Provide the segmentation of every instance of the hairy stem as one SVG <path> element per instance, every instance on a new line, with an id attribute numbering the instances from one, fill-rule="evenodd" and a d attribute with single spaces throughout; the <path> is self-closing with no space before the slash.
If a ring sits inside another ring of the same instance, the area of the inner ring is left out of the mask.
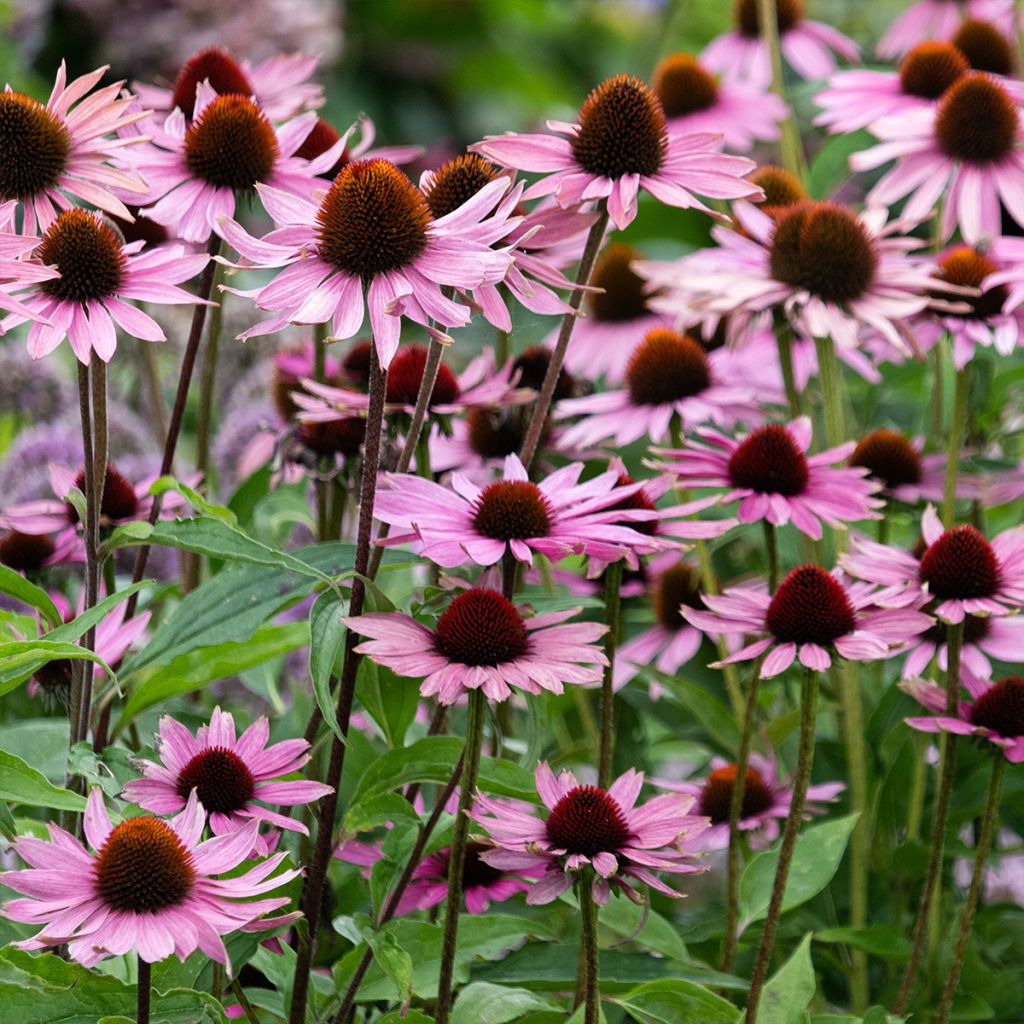
<path id="1" fill-rule="evenodd" d="M 614 666 L 618 637 L 621 627 L 621 586 L 623 575 L 623 562 L 619 560 L 608 565 L 604 575 L 604 600 L 608 630 L 604 638 L 604 653 L 608 662 L 604 669 L 601 696 L 601 729 L 600 733 L 598 786 L 606 790 L 611 785 L 614 745 Z"/>
<path id="2" fill-rule="evenodd" d="M 788 320 L 780 315 L 775 318 L 774 331 L 790 416 L 794 419 L 800 416 L 802 412 L 801 394 L 796 384 L 793 360 L 793 332 L 792 327 Z"/>
<path id="3" fill-rule="evenodd" d="M 954 523 L 957 479 L 959 470 L 960 454 L 967 432 L 968 401 L 970 388 L 971 363 L 967 363 L 963 369 L 956 372 L 953 409 L 949 432 L 947 461 L 942 512 L 942 520 L 945 527 L 950 528 Z"/>
<path id="4" fill-rule="evenodd" d="M 775 526 L 766 519 L 763 519 L 763 526 L 766 554 L 768 566 L 768 584 L 770 593 L 774 593 L 778 586 L 780 574 L 776 530 Z"/>
<path id="5" fill-rule="evenodd" d="M 598 907 L 593 898 L 593 873 L 589 870 L 582 873 L 577 888 L 578 900 L 581 918 L 581 944 L 584 949 L 585 977 L 581 979 L 584 983 L 585 1024 L 600 1024 L 600 988 L 598 932 Z"/>
<path id="6" fill-rule="evenodd" d="M 138 955 L 137 986 L 137 1024 L 149 1024 L 150 1018 L 151 978 L 151 964 Z"/>

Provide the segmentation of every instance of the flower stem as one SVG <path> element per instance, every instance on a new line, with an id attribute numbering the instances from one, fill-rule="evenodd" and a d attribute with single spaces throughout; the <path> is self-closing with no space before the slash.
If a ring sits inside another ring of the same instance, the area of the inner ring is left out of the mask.
<path id="1" fill-rule="evenodd" d="M 337 735 L 333 735 L 326 781 L 332 790 L 321 799 L 317 821 L 317 837 L 305 884 L 303 907 L 308 926 L 308 937 L 299 944 L 288 1019 L 290 1024 L 304 1024 L 309 986 L 309 978 L 322 904 L 322 892 L 331 855 L 334 823 L 338 802 L 338 789 L 344 765 L 346 745 Z M 369 402 L 366 425 L 354 571 L 349 603 L 349 616 L 362 614 L 365 596 L 365 584 L 372 534 L 372 520 L 379 465 L 387 372 L 381 368 L 375 346 L 371 344 L 370 360 Z M 342 736 L 347 736 L 354 697 L 359 657 L 355 653 L 356 635 L 350 630 L 346 635 L 343 665 L 337 691 L 336 716 Z"/>
<path id="2" fill-rule="evenodd" d="M 244 1015 L 249 1024 L 260 1024 L 260 1019 L 237 978 L 232 978 L 230 985 L 230 989 L 242 1008 Z"/>
<path id="3" fill-rule="evenodd" d="M 769 592 L 774 593 L 779 583 L 779 561 L 775 526 L 766 519 L 762 520 L 768 566 L 768 580 Z"/>
<path id="4" fill-rule="evenodd" d="M 793 335 L 792 327 L 788 320 L 781 316 L 776 316 L 774 326 L 774 331 L 790 416 L 795 419 L 801 415 L 802 408 L 801 395 L 796 385 L 792 353 Z"/>
<path id="5" fill-rule="evenodd" d="M 199 402 L 196 431 L 197 468 L 205 480 L 209 470 L 209 447 L 220 333 L 221 333 L 223 304 L 219 304 L 211 310 L 207 342 L 200 381 Z M 223 267 L 219 262 L 216 266 L 211 291 L 215 290 L 223 275 Z"/>
<path id="6" fill-rule="evenodd" d="M 760 681 L 760 671 L 764 655 L 755 660 L 745 706 L 736 765 L 736 775 L 731 796 L 729 812 L 729 841 L 727 859 L 727 915 L 722 967 L 723 972 L 731 972 L 734 963 L 738 942 L 737 928 L 740 852 L 742 808 L 745 792 L 747 770 L 756 716 Z"/>
<path id="7" fill-rule="evenodd" d="M 330 533 L 329 482 L 317 474 L 314 485 L 315 489 L 317 509 L 317 539 L 321 542 L 334 538 L 336 534 Z M 313 368 L 312 377 L 318 383 L 324 383 L 326 379 L 326 342 L 327 322 L 314 325 L 313 340 Z"/>
<path id="8" fill-rule="evenodd" d="M 1003 752 L 998 747 L 993 756 L 993 765 L 987 802 L 978 837 L 976 855 L 970 885 L 961 915 L 953 959 L 943 991 L 936 1024 L 948 1024 L 954 996 L 956 992 L 979 898 L 980 889 L 995 829 L 1006 762 Z"/>
<path id="9" fill-rule="evenodd" d="M 971 363 L 967 363 L 963 369 L 956 372 L 953 409 L 949 432 L 948 449 L 944 494 L 942 520 L 945 527 L 949 528 L 953 525 L 955 512 L 956 489 L 961 450 L 966 436 Z"/>
<path id="10" fill-rule="evenodd" d="M 137 1024 L 149 1024 L 150 1018 L 151 978 L 151 964 L 138 955 L 137 986 Z"/>
<path id="11" fill-rule="evenodd" d="M 583 982 L 585 1009 L 584 1024 L 600 1024 L 600 993 L 598 927 L 598 908 L 593 898 L 593 874 L 588 870 L 581 874 L 577 887 L 577 893 L 581 919 L 581 945 L 585 953 L 581 961 L 581 966 L 585 967 L 584 977 L 579 980 Z"/>
<path id="12" fill-rule="evenodd" d="M 825 438 L 827 447 L 836 447 L 846 441 L 846 432 L 840 369 L 834 343 L 830 337 L 819 337 L 815 341 L 824 414 Z"/>
<path id="13" fill-rule="evenodd" d="M 465 747 L 465 759 L 460 787 L 459 804 L 448 865 L 448 882 L 435 1020 L 436 1024 L 448 1024 L 451 1011 L 454 968 L 458 937 L 458 927 L 463 896 L 463 875 L 470 820 L 468 816 L 478 778 L 487 705 L 487 699 L 480 687 L 469 692 L 467 733 Z"/>
<path id="14" fill-rule="evenodd" d="M 605 666 L 602 682 L 598 786 L 603 789 L 608 789 L 612 776 L 614 741 L 614 691 L 613 687 L 615 655 L 621 624 L 621 586 L 623 575 L 622 559 L 609 564 L 604 575 L 604 600 L 608 630 L 604 638 L 604 653 L 608 662 Z"/>
<path id="15" fill-rule="evenodd" d="M 421 478 L 428 479 L 432 479 L 429 438 L 429 434 L 422 430 L 416 446 L 416 472 Z"/>
<path id="16" fill-rule="evenodd" d="M 932 905 L 938 894 L 943 857 L 950 796 L 956 769 L 957 753 L 957 738 L 955 734 L 946 734 L 941 745 L 940 764 L 940 782 L 936 800 L 928 864 L 920 902 L 912 934 L 912 951 L 892 1010 L 895 1016 L 903 1016 L 919 967 L 925 944 Z M 946 715 L 956 715 L 960 685 L 960 666 L 964 627 L 962 623 L 949 625 L 947 631 L 947 652 L 948 664 L 946 694 Z"/>
<path id="17" fill-rule="evenodd" d="M 758 19 L 762 37 L 769 51 L 772 74 L 772 91 L 785 101 L 785 92 L 776 0 L 757 0 Z M 801 181 L 805 181 L 807 177 L 807 168 L 799 133 L 791 109 L 786 118 L 781 124 L 781 132 L 780 149 L 783 166 Z"/>
<path id="18" fill-rule="evenodd" d="M 554 393 L 572 334 L 584 292 L 578 287 L 569 294 L 568 303 L 571 308 L 563 317 L 558 336 L 532 416 L 531 422 L 520 453 L 522 464 L 529 470 L 536 453 L 552 405 Z M 598 205 L 598 216 L 589 231 L 577 271 L 576 286 L 588 285 L 592 270 L 602 243 L 608 222 L 607 201 L 602 199 Z"/>
<path id="19" fill-rule="evenodd" d="M 813 670 L 805 669 L 802 677 L 801 686 L 799 747 L 790 810 L 785 821 L 773 886 L 763 932 L 751 981 L 746 1013 L 746 1024 L 756 1024 L 761 1000 L 769 969 L 791 864 L 803 815 L 812 768 L 815 743 L 818 685 L 817 673 Z"/>

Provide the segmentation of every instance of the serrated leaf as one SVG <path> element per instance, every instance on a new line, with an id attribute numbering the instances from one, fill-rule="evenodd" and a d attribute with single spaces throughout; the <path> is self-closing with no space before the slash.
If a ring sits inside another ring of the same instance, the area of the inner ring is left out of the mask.
<path id="1" fill-rule="evenodd" d="M 811 934 L 807 934 L 789 959 L 766 984 L 763 992 L 758 1020 L 765 1024 L 803 1024 L 806 1009 L 813 998 L 816 990 L 816 983 L 810 950 Z"/>
<path id="2" fill-rule="evenodd" d="M 632 1018 L 644 1024 L 734 1024 L 738 1013 L 735 1006 L 703 986 L 682 980 L 666 979 L 647 983 L 633 989 L 615 1002 L 628 1011 Z"/>
<path id="3" fill-rule="evenodd" d="M 343 612 L 342 602 L 334 591 L 325 591 L 316 598 L 311 607 L 309 617 L 309 670 L 316 700 L 325 721 L 340 741 L 345 744 L 346 738 L 341 731 L 331 690 L 331 678 L 337 667 L 339 658 L 344 646 L 347 629 L 340 619 Z"/>

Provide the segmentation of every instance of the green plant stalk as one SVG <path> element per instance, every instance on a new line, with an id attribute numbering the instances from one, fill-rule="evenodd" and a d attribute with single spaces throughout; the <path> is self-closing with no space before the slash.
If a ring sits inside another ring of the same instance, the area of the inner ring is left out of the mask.
<path id="1" fill-rule="evenodd" d="M 313 379 L 319 383 L 324 383 L 326 379 L 326 339 L 327 323 L 314 325 L 313 344 Z M 317 478 L 315 482 L 315 487 L 317 507 L 317 536 L 319 541 L 323 542 L 331 538 L 329 531 L 328 481 Z"/>
<path id="2" fill-rule="evenodd" d="M 151 964 L 138 955 L 137 960 L 138 967 L 137 972 L 137 1013 L 136 1018 L 137 1024 L 150 1024 L 151 974 Z"/>
<path id="3" fill-rule="evenodd" d="M 775 877 L 761 941 L 757 954 L 749 992 L 745 1019 L 747 1024 L 756 1024 L 761 1000 L 769 969 L 791 864 L 802 819 L 812 770 L 816 733 L 818 686 L 817 672 L 805 668 L 801 682 L 799 748 L 790 810 L 784 825 Z"/>
<path id="4" fill-rule="evenodd" d="M 621 586 L 623 575 L 623 561 L 619 560 L 609 564 L 604 573 L 604 596 L 607 630 L 604 639 L 604 653 L 607 660 L 602 677 L 598 786 L 606 791 L 612 782 L 614 743 L 614 666 L 618 638 L 621 628 Z"/>
<path id="5" fill-rule="evenodd" d="M 993 755 L 993 764 L 986 806 L 979 833 L 975 860 L 968 892 L 962 911 L 953 958 L 943 991 L 936 1024 L 948 1024 L 954 998 L 958 984 L 978 902 L 983 876 L 990 851 L 996 825 L 1003 780 L 1007 761 L 1001 749 L 997 748 Z"/>
<path id="6" fill-rule="evenodd" d="M 775 526 L 766 519 L 762 520 L 768 569 L 768 584 L 770 593 L 774 593 L 778 586 L 780 574 L 776 530 Z"/>
<path id="7" fill-rule="evenodd" d="M 260 1019 L 237 978 L 233 978 L 230 985 L 231 990 L 241 1007 L 249 1024 L 260 1024 Z"/>
<path id="8" fill-rule="evenodd" d="M 758 19 L 762 37 L 769 51 L 772 73 L 772 91 L 782 99 L 786 100 L 781 49 L 778 25 L 778 16 L 776 0 L 757 0 Z M 807 167 L 799 132 L 790 106 L 790 112 L 781 125 L 780 149 L 783 166 L 802 182 L 807 181 Z"/>
<path id="9" fill-rule="evenodd" d="M 451 1010 L 454 969 L 458 938 L 458 927 L 463 896 L 463 874 L 470 819 L 468 815 L 477 783 L 481 756 L 487 700 L 482 690 L 478 688 L 469 692 L 467 733 L 465 748 L 465 760 L 460 787 L 459 805 L 449 857 L 447 894 L 435 1016 L 435 1024 L 449 1024 Z"/>
<path id="10" fill-rule="evenodd" d="M 949 529 L 954 523 L 956 492 L 960 455 L 967 432 L 968 403 L 970 384 L 971 363 L 967 363 L 963 369 L 957 372 L 954 395 L 954 404 L 950 426 L 942 517 L 943 525 Z"/>
<path id="11" fill-rule="evenodd" d="M 934 439 L 942 438 L 944 431 L 944 355 L 946 338 L 943 334 L 934 346 L 932 352 L 932 363 L 934 378 L 931 399 L 932 416 L 931 435 Z"/>
<path id="12" fill-rule="evenodd" d="M 600 993 L 598 927 L 598 908 L 593 898 L 593 873 L 589 869 L 582 873 L 576 887 L 581 918 L 581 944 L 586 952 L 583 961 L 586 966 L 585 975 L 581 980 L 584 986 L 584 1024 L 600 1024 Z"/>
<path id="13" fill-rule="evenodd" d="M 220 335 L 223 321 L 223 303 L 221 302 L 210 310 L 208 336 L 200 382 L 199 401 L 196 430 L 197 468 L 206 483 L 210 465 L 210 440 Z M 222 264 L 217 263 L 211 292 L 216 292 L 219 285 L 223 280 L 224 268 Z"/>
<path id="14" fill-rule="evenodd" d="M 432 479 L 430 456 L 429 434 L 425 431 L 421 431 L 419 439 L 416 446 L 416 453 L 415 458 L 417 475 L 425 479 Z"/>
<path id="15" fill-rule="evenodd" d="M 956 770 L 957 752 L 957 738 L 955 734 L 947 734 L 941 747 L 939 772 L 940 777 L 933 822 L 928 866 L 912 934 L 912 951 L 893 1006 L 894 1016 L 903 1016 L 919 969 L 927 935 L 932 906 L 939 893 L 949 802 Z M 964 627 L 962 622 L 947 628 L 948 667 L 946 689 L 946 714 L 955 717 L 959 696 L 960 666 Z"/>
<path id="16" fill-rule="evenodd" d="M 792 349 L 793 332 L 790 322 L 780 315 L 775 318 L 774 331 L 790 416 L 794 419 L 799 417 L 802 413 L 802 396 L 796 385 Z"/>

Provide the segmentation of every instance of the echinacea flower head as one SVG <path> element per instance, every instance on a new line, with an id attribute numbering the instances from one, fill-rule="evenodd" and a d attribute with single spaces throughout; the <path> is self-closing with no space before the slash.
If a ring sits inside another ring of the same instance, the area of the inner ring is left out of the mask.
<path id="1" fill-rule="evenodd" d="M 979 18 L 969 18 L 961 23 L 951 42 L 964 54 L 971 68 L 1005 77 L 1014 75 L 1017 62 L 1015 50 L 1008 34 L 996 23 Z"/>
<path id="2" fill-rule="evenodd" d="M 579 608 L 526 617 L 514 604 L 497 591 L 475 587 L 455 596 L 432 630 L 403 613 L 371 613 L 343 620 L 352 631 L 370 638 L 356 650 L 405 677 L 422 678 L 421 694 L 436 697 L 443 704 L 454 704 L 470 690 L 481 689 L 488 699 L 502 702 L 511 696 L 513 687 L 527 693 L 563 693 L 563 686 L 599 682 L 607 659 L 596 642 L 607 630 L 601 623 L 568 621 L 579 612 Z"/>
<path id="3" fill-rule="evenodd" d="M 1000 203 L 1016 224 L 1024 225 L 1024 154 L 1021 150 L 1022 132 L 1019 102 L 994 76 L 981 72 L 971 72 L 960 77 L 945 93 L 934 112 L 925 108 L 878 120 L 870 129 L 880 144 L 851 155 L 850 166 L 855 171 L 872 170 L 895 160 L 895 164 L 868 193 L 868 204 L 891 206 L 907 196 L 902 217 L 912 223 L 931 217 L 940 197 L 944 197 L 940 227 L 941 239 L 948 239 L 958 226 L 965 242 L 973 245 L 1001 232 Z"/>
<path id="4" fill-rule="evenodd" d="M 997 23 L 1006 31 L 1012 31 L 1013 19 L 1013 0 L 914 0 L 893 22 L 880 41 L 877 48 L 878 56 L 886 60 L 892 60 L 901 57 L 917 45 L 928 40 L 949 41 L 956 35 L 965 19 L 980 19 Z"/>
<path id="5" fill-rule="evenodd" d="M 769 423 L 740 438 L 732 438 L 711 429 L 698 430 L 699 441 L 690 441 L 684 448 L 659 450 L 667 468 L 689 487 L 724 489 L 722 503 L 739 501 L 737 516 L 743 524 L 763 520 L 777 527 L 790 523 L 815 540 L 822 537 L 822 522 L 836 529 L 863 519 L 880 518 L 876 510 L 884 504 L 873 496 L 880 485 L 868 478 L 866 469 L 843 466 L 855 447 L 853 442 L 816 454 L 808 455 L 812 434 L 810 417 L 803 416 L 786 425 Z"/>
<path id="6" fill-rule="evenodd" d="M 505 276 L 512 258 L 473 236 L 502 200 L 507 184 L 503 179 L 490 183 L 455 211 L 435 221 L 421 194 L 404 174 L 388 161 L 375 159 L 347 163 L 318 204 L 268 187 L 258 189 L 266 208 L 278 227 L 262 240 L 251 237 L 234 221 L 221 221 L 225 239 L 242 255 L 245 266 L 286 268 L 267 285 L 250 293 L 258 308 L 277 314 L 244 332 L 241 338 L 278 332 L 286 323 L 332 323 L 332 337 L 346 339 L 360 331 L 367 308 L 380 362 L 387 369 L 397 350 L 403 316 L 432 329 L 431 320 L 445 327 L 464 326 L 470 319 L 469 308 L 442 295 L 443 286 L 469 291 L 486 282 L 497 282 Z M 507 225 L 512 210 L 505 204 L 500 215 Z"/>
<path id="7" fill-rule="evenodd" d="M 631 491 L 618 486 L 618 473 L 612 470 L 580 483 L 583 463 L 573 463 L 557 470 L 535 484 L 516 455 L 505 458 L 503 478 L 481 487 L 460 474 L 453 474 L 450 488 L 412 475 L 388 475 L 377 493 L 373 516 L 390 525 L 406 528 L 409 532 L 388 537 L 388 544 L 410 543 L 416 552 L 442 566 L 451 567 L 471 561 L 484 566 L 496 564 L 508 551 L 516 560 L 532 564 L 534 551 L 557 561 L 571 553 L 584 554 L 610 562 L 624 557 L 632 568 L 637 564 L 637 552 L 659 550 L 662 544 L 630 527 L 657 517 L 649 510 L 615 508 Z M 633 484 L 634 492 L 644 485 Z"/>
<path id="8" fill-rule="evenodd" d="M 929 505 L 922 518 L 921 532 L 925 548 L 920 555 L 889 545 L 878 544 L 865 538 L 857 538 L 840 562 L 847 573 L 882 588 L 875 597 L 881 603 L 897 607 L 933 602 L 931 610 L 943 623 L 958 624 L 968 616 L 1004 616 L 1024 605 L 1024 527 L 1013 527 L 1002 532 L 990 541 L 973 525 L 963 524 L 944 529 L 933 506 Z"/>
<path id="9" fill-rule="evenodd" d="M 46 231 L 58 214 L 75 200 L 130 220 L 132 215 L 111 189 L 142 194 L 146 184 L 135 174 L 122 168 L 119 161 L 125 146 L 138 142 L 138 138 L 114 138 L 111 134 L 144 116 L 133 97 L 121 96 L 121 81 L 91 93 L 108 68 L 103 67 L 67 83 L 66 64 L 62 60 L 51 95 L 45 105 L 8 87 L 0 96 L 0 204 L 0 231 L 15 231 L 18 208 L 22 211 L 20 230 L 27 236 Z"/>
<path id="10" fill-rule="evenodd" d="M 752 837 L 756 846 L 767 846 L 779 836 L 779 821 L 788 817 L 792 799 L 792 784 L 779 775 L 779 766 L 774 756 L 763 757 L 751 752 L 746 772 L 739 825 L 742 831 L 756 834 Z M 728 847 L 730 810 L 738 773 L 737 765 L 717 757 L 711 761 L 712 770 L 705 778 L 689 782 L 655 781 L 661 788 L 694 796 L 697 800 L 696 811 L 710 819 L 711 825 L 703 840 L 708 849 L 724 849 Z M 826 811 L 825 805 L 835 800 L 846 787 L 842 782 L 812 784 L 808 787 L 805 814 L 820 814 Z"/>
<path id="11" fill-rule="evenodd" d="M 720 595 L 703 595 L 707 611 L 684 607 L 683 617 L 706 632 L 714 634 L 767 634 L 726 657 L 720 664 L 731 664 L 764 656 L 760 670 L 761 678 L 773 678 L 788 669 L 796 659 L 805 669 L 822 672 L 831 667 L 834 655 L 859 662 L 885 659 L 932 625 L 933 619 L 912 607 L 878 608 L 875 604 L 875 587 L 864 584 L 847 585 L 837 572 L 830 573 L 818 565 L 808 564 L 795 568 L 783 579 L 773 595 L 761 583 L 728 588 Z"/>
<path id="12" fill-rule="evenodd" d="M 248 899 L 284 885 L 300 874 L 294 869 L 272 875 L 286 855 L 282 852 L 232 877 L 217 877 L 238 868 L 250 857 L 259 825 L 254 822 L 233 834 L 200 842 L 207 816 L 193 793 L 179 814 L 167 821 L 149 815 L 129 818 L 113 826 L 98 787 L 90 792 L 84 818 L 85 836 L 91 851 L 72 835 L 51 822 L 49 841 L 22 835 L 12 848 L 31 867 L 0 874 L 3 884 L 26 897 L 5 903 L 2 914 L 11 920 L 43 926 L 35 936 L 15 944 L 20 948 L 34 950 L 67 943 L 71 958 L 90 968 L 106 957 L 135 952 L 144 961 L 157 962 L 174 953 L 181 961 L 197 950 L 231 969 L 222 937 L 238 930 L 257 931 L 276 926 L 279 921 L 261 920 L 264 915 L 289 903 L 288 898 Z"/>
<path id="13" fill-rule="evenodd" d="M 589 867 L 596 873 L 592 885 L 593 900 L 603 906 L 613 888 L 639 901 L 634 885 L 638 882 L 675 899 L 683 895 L 660 880 L 655 873 L 692 873 L 702 870 L 693 862 L 699 843 L 708 826 L 708 819 L 690 813 L 695 798 L 680 794 L 658 796 L 637 807 L 645 775 L 631 769 L 614 781 L 607 791 L 591 785 L 580 785 L 572 771 L 564 770 L 556 777 L 546 762 L 541 762 L 535 772 L 536 787 L 546 812 L 542 818 L 528 812 L 522 805 L 478 794 L 470 816 L 486 831 L 494 849 L 480 855 L 486 863 L 513 872 L 543 867 L 545 873 L 532 886 L 525 901 L 533 906 L 551 903 L 571 887 L 580 871 Z"/>
<path id="14" fill-rule="evenodd" d="M 805 0 L 776 0 L 778 27 L 782 56 L 799 77 L 810 81 L 827 77 L 836 67 L 836 55 L 849 62 L 857 62 L 860 56 L 858 47 L 853 41 L 829 25 L 805 18 Z M 712 40 L 701 54 L 701 62 L 727 80 L 745 82 L 766 89 L 771 82 L 772 72 L 769 50 L 761 32 L 758 0 L 736 0 L 734 8 L 734 29 Z"/>
<path id="15" fill-rule="evenodd" d="M 943 500 L 946 481 L 947 454 L 943 453 L 924 453 L 924 438 L 910 438 L 901 432 L 886 428 L 879 428 L 860 438 L 849 455 L 849 466 L 865 469 L 869 476 L 881 485 L 881 494 L 886 498 L 914 504 L 924 501 L 938 502 Z M 958 497 L 967 498 L 977 497 L 979 493 L 976 482 L 967 474 L 961 473 L 957 476 L 956 493 Z"/>
<path id="16" fill-rule="evenodd" d="M 26 264 L 25 283 L 15 285 L 23 309 L 9 314 L 3 321 L 4 330 L 30 320 L 27 350 L 34 360 L 50 354 L 66 336 L 78 361 L 88 364 L 93 353 L 108 363 L 117 348 L 117 327 L 130 336 L 153 342 L 167 340 L 159 323 L 128 300 L 159 304 L 193 304 L 201 300 L 179 285 L 198 274 L 208 261 L 208 255 L 193 253 L 178 245 L 166 245 L 144 251 L 142 241 L 127 244 L 99 215 L 79 209 L 62 210 L 47 229 L 34 253 L 40 262 L 55 267 L 61 276 L 39 281 L 30 275 L 31 264 Z"/>
<path id="17" fill-rule="evenodd" d="M 659 98 L 649 86 L 631 75 L 619 75 L 605 81 L 592 92 L 581 107 L 576 123 L 547 122 L 554 135 L 508 134 L 489 137 L 470 148 L 498 164 L 546 175 L 524 192 L 525 199 L 551 194 L 565 208 L 589 200 L 606 199 L 610 219 L 621 230 L 636 217 L 638 190 L 643 189 L 668 206 L 699 209 L 714 215 L 697 195 L 719 200 L 758 195 L 760 191 L 743 178 L 755 166 L 752 161 L 720 153 L 721 136 L 708 132 L 677 134 L 669 129 Z"/>
<path id="18" fill-rule="evenodd" d="M 945 688 L 924 678 L 908 679 L 900 683 L 900 688 L 924 706 L 932 715 L 907 718 L 906 723 L 916 729 L 930 733 L 944 732 L 959 735 L 968 735 L 987 740 L 1001 750 L 1010 763 L 1024 762 L 1024 677 L 1013 675 L 996 681 L 976 678 L 971 672 L 961 672 L 961 684 L 968 691 L 969 699 L 959 701 L 956 714 L 952 717 L 946 714 Z"/>
<path id="19" fill-rule="evenodd" d="M 961 663 L 965 672 L 981 679 L 990 679 L 993 673 L 992 659 L 1012 664 L 1019 661 L 1024 637 L 1024 616 L 1018 615 L 978 617 L 969 614 L 965 619 L 960 655 Z M 920 676 L 927 672 L 933 658 L 941 671 L 945 672 L 948 667 L 948 629 L 945 623 L 940 622 L 915 638 L 908 646 L 901 671 L 901 678 L 908 679 Z"/>
<path id="20" fill-rule="evenodd" d="M 714 132 L 723 134 L 725 148 L 731 152 L 747 153 L 758 141 L 774 141 L 780 137 L 779 122 L 787 116 L 788 107 L 777 95 L 757 85 L 720 78 L 689 53 L 675 53 L 666 58 L 656 67 L 652 77 L 652 86 L 662 104 L 669 130 L 681 134 L 689 132 Z"/>
<path id="21" fill-rule="evenodd" d="M 308 835 L 305 824 L 262 805 L 266 803 L 285 805 L 310 803 L 331 792 L 331 787 L 312 781 L 282 778 L 301 769 L 309 760 L 309 743 L 303 739 L 285 740 L 268 746 L 269 722 L 261 716 L 238 737 L 232 715 L 216 707 L 207 725 L 200 726 L 195 735 L 170 716 L 162 716 L 156 740 L 159 764 L 143 759 L 136 762 L 144 778 L 130 781 L 124 786 L 123 797 L 154 813 L 163 815 L 181 811 L 193 790 L 209 816 L 209 825 L 215 835 L 229 835 L 252 822 L 269 824 Z M 256 835 L 253 846 L 261 853 L 268 852 L 265 837 Z"/>

